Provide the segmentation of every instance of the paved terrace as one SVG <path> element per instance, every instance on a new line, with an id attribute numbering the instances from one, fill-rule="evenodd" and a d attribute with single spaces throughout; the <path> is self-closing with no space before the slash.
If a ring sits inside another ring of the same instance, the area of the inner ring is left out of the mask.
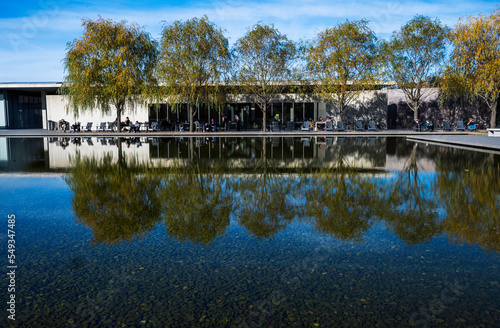
<path id="1" fill-rule="evenodd" d="M 328 136 L 343 136 L 350 137 L 363 136 L 367 137 L 372 136 L 377 137 L 405 137 L 409 140 L 430 144 L 446 145 L 461 148 L 475 150 L 488 150 L 500 153 L 500 137 L 488 137 L 486 133 L 450 132 L 444 132 L 440 131 L 432 132 L 417 132 L 409 130 L 385 130 L 365 132 L 348 131 L 344 132 L 316 131 L 270 132 L 264 132 L 255 130 L 233 131 L 209 132 L 174 132 L 170 131 L 154 132 L 147 132 L 143 131 L 134 133 L 126 132 L 67 132 L 39 129 L 21 129 L 17 130 L 0 130 L 0 137 L 16 137 L 20 138 L 33 137 L 129 137 L 209 137 L 297 137 L 311 136 L 313 137 Z"/>

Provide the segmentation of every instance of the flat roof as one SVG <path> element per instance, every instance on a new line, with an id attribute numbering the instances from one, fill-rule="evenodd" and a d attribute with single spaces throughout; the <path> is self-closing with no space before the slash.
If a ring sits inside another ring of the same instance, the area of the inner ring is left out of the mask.
<path id="1" fill-rule="evenodd" d="M 22 91 L 56 91 L 62 86 L 62 82 L 0 82 L 0 89 L 6 89 Z"/>

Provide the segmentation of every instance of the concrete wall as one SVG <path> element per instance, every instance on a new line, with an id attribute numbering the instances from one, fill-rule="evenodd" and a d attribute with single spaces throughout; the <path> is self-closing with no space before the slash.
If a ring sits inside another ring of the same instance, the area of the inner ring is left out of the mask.
<path id="1" fill-rule="evenodd" d="M 375 121 L 379 128 L 387 128 L 387 90 L 378 90 L 376 91 L 364 91 L 359 94 L 357 98 L 352 101 L 344 110 L 342 119 L 347 125 L 352 125 L 356 116 L 359 116 L 366 125 L 370 121 Z M 340 120 L 340 112 L 335 106 L 330 103 L 326 103 L 326 116 L 331 118 L 335 121 Z"/>
<path id="2" fill-rule="evenodd" d="M 83 127 L 89 122 L 93 122 L 93 130 L 102 122 L 113 122 L 116 118 L 116 112 L 113 106 L 110 113 L 103 115 L 99 109 L 96 109 L 82 113 L 77 117 L 72 113 L 67 113 L 66 108 L 68 101 L 67 97 L 59 95 L 46 95 L 47 116 L 47 120 L 49 120 L 57 122 L 63 119 L 71 123 L 80 122 Z M 122 114 L 121 120 L 124 121 L 127 116 L 129 117 L 132 122 L 138 121 L 141 122 L 149 121 L 149 111 L 147 107 L 143 105 L 136 105 L 134 109 L 130 108 L 126 108 Z M 46 126 L 44 126 L 45 130 Z"/>

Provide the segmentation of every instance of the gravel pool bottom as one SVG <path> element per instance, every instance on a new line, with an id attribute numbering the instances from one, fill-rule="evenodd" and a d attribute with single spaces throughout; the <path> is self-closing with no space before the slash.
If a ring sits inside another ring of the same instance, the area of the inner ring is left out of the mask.
<path id="1" fill-rule="evenodd" d="M 367 227 L 349 226 L 350 222 L 337 222 L 329 228 L 319 219 L 313 219 L 311 213 L 286 217 L 260 218 L 258 212 L 248 218 L 242 209 L 229 211 L 226 216 L 229 221 L 220 228 L 215 217 L 207 224 L 202 215 L 197 222 L 171 223 L 174 219 L 165 214 L 152 224 L 141 222 L 148 228 L 124 240 L 103 241 L 98 235 L 127 234 L 126 228 L 137 223 L 114 222 L 104 231 L 97 232 L 106 217 L 95 217 L 93 223 L 78 219 L 74 209 L 74 195 L 67 178 L 56 176 L 0 176 L 1 206 L 4 226 L 0 238 L 5 268 L 7 264 L 7 214 L 16 213 L 16 321 L 8 320 L 5 310 L 2 326 L 19 327 L 401 327 L 409 326 L 468 327 L 492 327 L 500 321 L 500 282 L 498 249 L 491 246 L 491 242 L 465 243 L 454 237 L 442 213 L 430 223 L 422 225 L 403 224 L 390 219 L 370 220 Z M 433 224 L 439 224 L 441 229 L 429 234 Z M 232 191 L 244 199 L 244 192 Z M 299 202 L 298 207 L 309 206 Z M 479 219 L 477 226 L 485 223 Z"/>

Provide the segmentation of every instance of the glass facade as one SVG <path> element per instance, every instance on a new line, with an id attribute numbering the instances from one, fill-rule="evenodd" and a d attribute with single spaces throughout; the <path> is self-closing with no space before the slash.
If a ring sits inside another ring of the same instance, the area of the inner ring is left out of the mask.
<path id="1" fill-rule="evenodd" d="M 38 128 L 42 128 L 42 107 L 41 92 L 13 91 L 9 90 L 7 93 L 7 114 L 8 118 L 7 127 L 17 129 Z"/>

